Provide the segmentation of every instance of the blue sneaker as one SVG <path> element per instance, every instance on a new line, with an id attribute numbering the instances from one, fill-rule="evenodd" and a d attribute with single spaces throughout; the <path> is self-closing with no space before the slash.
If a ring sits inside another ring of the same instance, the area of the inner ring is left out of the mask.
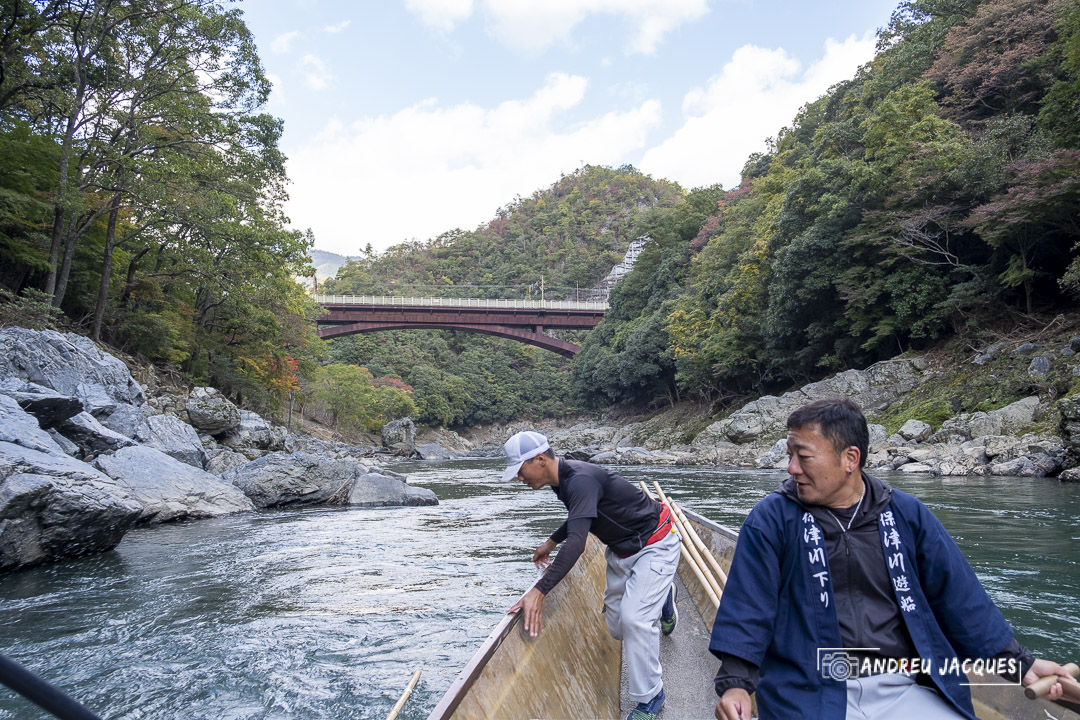
<path id="1" fill-rule="evenodd" d="M 666 600 L 663 606 L 660 621 L 660 626 L 661 630 L 664 635 L 670 635 L 676 627 L 678 620 L 678 616 L 676 603 L 677 593 L 677 585 L 672 583 Z"/>
<path id="2" fill-rule="evenodd" d="M 655 720 L 662 709 L 665 701 L 665 694 L 662 688 L 659 693 L 647 703 L 638 703 L 637 707 L 628 714 L 625 720 Z"/>

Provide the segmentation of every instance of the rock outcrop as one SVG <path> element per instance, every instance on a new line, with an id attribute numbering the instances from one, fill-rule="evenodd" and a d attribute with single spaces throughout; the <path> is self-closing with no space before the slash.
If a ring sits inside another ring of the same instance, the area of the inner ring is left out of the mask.
<path id="1" fill-rule="evenodd" d="M 144 446 L 155 449 L 181 462 L 203 471 L 206 460 L 206 454 L 198 435 L 193 427 L 172 415 L 154 415 L 147 418 L 135 432 L 134 439 Z"/>
<path id="2" fill-rule="evenodd" d="M 158 523 L 179 520 L 196 519 L 252 510 L 256 507 L 241 491 L 219 477 L 193 467 L 151 447 L 135 446 L 123 448 L 112 454 L 98 457 L 93 466 L 114 480 L 141 506 L 139 523 Z"/>
<path id="3" fill-rule="evenodd" d="M 389 476 L 374 475 L 376 448 L 351 446 L 291 435 L 252 412 L 241 410 L 212 388 L 197 388 L 185 397 L 157 395 L 149 399 L 122 362 L 78 335 L 10 328 L 0 330 L 0 570 L 109 550 L 136 524 L 203 518 L 266 507 L 318 502 L 354 503 L 372 505 L 413 505 L 438 503 L 433 493 Z M 411 420 L 400 421 L 397 452 L 411 455 L 416 432 Z M 282 452 L 288 446 L 330 455 Z"/>
<path id="4" fill-rule="evenodd" d="M 728 417 L 709 426 L 694 439 L 692 446 L 697 447 L 713 445 L 719 440 L 740 444 L 763 441 L 773 442 L 786 433 L 785 420 L 796 409 L 814 400 L 832 397 L 843 397 L 852 399 L 867 413 L 884 408 L 922 383 L 925 363 L 919 359 L 896 359 L 877 363 L 864 371 L 848 370 L 825 380 L 813 383 L 780 396 L 764 396 L 746 405 Z"/>
<path id="5" fill-rule="evenodd" d="M 0 395 L 0 571 L 109 550 L 116 546 L 138 518 L 142 508 L 117 483 L 88 465 L 70 457 L 10 398 Z"/>
<path id="6" fill-rule="evenodd" d="M 414 506 L 438 504 L 437 498 L 431 490 L 411 486 L 402 480 L 377 473 L 367 473 L 356 478 L 348 494 L 348 503 L 353 505 L 374 506 L 399 505 Z"/>
<path id="7" fill-rule="evenodd" d="M 437 500 L 431 491 L 409 487 L 405 481 L 371 473 L 373 464 L 352 458 L 332 459 L 301 452 L 287 453 L 278 451 L 223 473 L 222 479 L 235 485 L 259 508 L 305 505 L 332 502 L 371 505 L 399 505 L 436 504 Z"/>
<path id="8" fill-rule="evenodd" d="M 197 387 L 192 390 L 186 403 L 185 408 L 190 424 L 199 432 L 214 435 L 218 435 L 227 432 L 240 425 L 241 419 L 240 413 L 237 407 L 214 388 L 204 387 Z"/>
<path id="9" fill-rule="evenodd" d="M 392 421 L 384 425 L 381 431 L 381 440 L 383 447 L 400 454 L 408 456 L 414 452 L 415 448 L 416 430 L 415 425 L 409 417 Z"/>

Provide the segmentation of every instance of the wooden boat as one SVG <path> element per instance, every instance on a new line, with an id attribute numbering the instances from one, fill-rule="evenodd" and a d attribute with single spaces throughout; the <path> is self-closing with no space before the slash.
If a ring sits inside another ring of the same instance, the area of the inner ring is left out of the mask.
<path id="1" fill-rule="evenodd" d="M 602 544 L 590 535 L 586 550 L 573 569 L 544 600 L 544 631 L 534 640 L 524 632 L 520 611 L 504 618 L 477 651 L 430 714 L 427 720 L 509 720 L 625 717 L 632 704 L 620 699 L 621 645 L 610 637 L 600 612 L 605 581 L 605 562 Z M 707 590 L 684 556 L 678 570 L 680 622 L 674 634 L 660 639 L 667 703 L 661 716 L 670 720 L 713 718 L 716 699 L 711 680 L 719 665 L 706 649 L 715 611 Z M 1018 686 L 971 686 L 977 716 L 983 719 L 1080 720 L 1080 707 L 1042 700 L 1028 700 Z M 683 508 L 683 514 L 725 571 L 729 568 L 738 533 Z"/>

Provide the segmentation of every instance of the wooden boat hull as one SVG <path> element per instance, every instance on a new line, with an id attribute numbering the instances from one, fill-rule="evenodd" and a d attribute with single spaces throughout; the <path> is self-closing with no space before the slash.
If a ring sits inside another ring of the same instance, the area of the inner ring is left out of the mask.
<path id="1" fill-rule="evenodd" d="M 505 617 L 462 671 L 427 720 L 515 720 L 619 717 L 620 644 L 609 636 L 601 613 L 606 567 L 602 544 L 591 535 L 585 551 L 569 574 L 548 594 L 544 604 L 544 631 L 534 639 L 525 634 L 520 612 Z M 984 720 L 1080 720 L 1080 714 L 1060 704 L 1042 700 L 1028 700 L 1018 686 L 972 686 L 972 693 L 977 715 Z M 726 573 L 729 568 L 738 533 L 683 508 L 685 515 Z M 710 632 L 716 611 L 705 589 L 683 558 L 677 572 L 696 612 L 692 618 L 681 615 L 679 624 L 689 621 L 702 623 L 705 634 Z M 702 682 L 696 707 L 709 707 L 717 701 L 710 681 Z M 706 673 L 709 678 L 716 668 L 710 667 Z M 671 715 L 668 720 L 689 720 Z"/>

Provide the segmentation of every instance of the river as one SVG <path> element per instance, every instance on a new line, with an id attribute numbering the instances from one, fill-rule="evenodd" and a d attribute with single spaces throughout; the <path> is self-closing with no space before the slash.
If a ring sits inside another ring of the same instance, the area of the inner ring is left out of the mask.
<path id="1" fill-rule="evenodd" d="M 58 685 L 106 719 L 384 719 L 414 670 L 423 669 L 423 677 L 400 717 L 424 718 L 501 615 L 538 575 L 527 558 L 566 513 L 552 493 L 499 482 L 497 461 L 404 464 L 396 469 L 439 496 L 440 506 L 419 508 L 312 508 L 277 510 L 137 529 L 110 553 L 0 575 L 0 649 Z M 1046 479 L 894 477 L 889 482 L 922 498 L 952 533 L 1023 643 L 1056 660 L 1080 660 L 1080 487 Z M 736 528 L 749 509 L 782 478 L 782 473 L 698 468 L 619 468 L 630 481 L 658 479 L 675 500 L 723 524 Z M 0 686 L 0 720 L 36 720 L 45 714 Z"/>

